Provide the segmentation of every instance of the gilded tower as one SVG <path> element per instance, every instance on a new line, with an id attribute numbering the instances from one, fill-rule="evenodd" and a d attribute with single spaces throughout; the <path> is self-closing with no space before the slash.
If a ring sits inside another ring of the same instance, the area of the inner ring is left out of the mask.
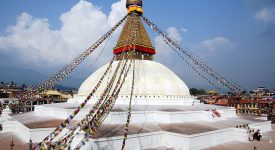
<path id="1" fill-rule="evenodd" d="M 157 53 L 156 52 L 146 31 L 144 26 L 141 21 L 139 15 L 142 15 L 143 12 L 142 7 L 142 0 L 127 0 L 126 6 L 129 14 L 134 12 L 134 13 L 138 14 L 128 18 L 125 24 L 117 42 L 116 46 L 113 51 L 115 55 L 116 55 L 118 60 L 121 59 L 121 53 L 124 51 L 129 52 L 133 52 L 131 51 L 135 50 L 134 58 L 137 59 L 142 59 L 151 60 L 153 59 L 153 55 Z M 128 45 L 130 44 L 129 39 L 132 42 L 133 38 L 131 34 L 132 27 L 134 20 L 136 23 L 137 27 L 137 31 L 135 35 L 134 44 L 135 42 L 135 46 L 134 48 Z"/>

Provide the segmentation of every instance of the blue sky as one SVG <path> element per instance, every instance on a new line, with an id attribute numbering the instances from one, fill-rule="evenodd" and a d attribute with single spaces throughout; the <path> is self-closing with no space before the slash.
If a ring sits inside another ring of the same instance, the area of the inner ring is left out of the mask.
<path id="1" fill-rule="evenodd" d="M 184 46 L 204 59 L 212 66 L 217 69 L 231 79 L 237 82 L 247 89 L 252 89 L 258 86 L 265 86 L 275 89 L 275 58 L 275 45 L 274 41 L 275 37 L 275 2 L 272 0 L 213 0 L 209 1 L 201 0 L 175 0 L 171 1 L 149 0 L 144 0 L 144 15 L 155 23 L 161 28 L 165 30 L 176 39 L 182 42 Z M 0 80 L 9 81 L 14 80 L 20 82 L 24 82 L 31 83 L 39 81 L 57 70 L 86 48 L 104 33 L 125 14 L 124 1 L 113 1 L 91 0 L 87 1 L 69 0 L 43 0 L 39 1 L 33 0 L 2 0 L 0 7 L 0 68 L 1 72 L 0 76 Z M 208 84 L 197 76 L 185 65 L 183 61 L 159 40 L 156 34 L 149 30 L 148 31 L 158 52 L 154 59 L 169 67 L 185 81 L 189 87 L 199 87 L 211 89 Z M 115 44 L 119 32 L 117 32 L 107 44 L 103 54 L 98 61 L 94 64 L 93 60 L 99 55 L 96 53 L 81 65 L 63 84 L 76 87 L 96 69 L 109 61 L 112 55 L 111 51 Z"/>

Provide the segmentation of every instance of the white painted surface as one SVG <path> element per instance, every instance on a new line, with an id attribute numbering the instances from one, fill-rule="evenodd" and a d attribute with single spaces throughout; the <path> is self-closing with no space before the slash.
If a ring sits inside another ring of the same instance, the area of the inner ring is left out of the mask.
<path id="1" fill-rule="evenodd" d="M 189 90 L 185 83 L 174 73 L 169 69 L 163 65 L 159 63 L 154 61 L 144 60 L 136 60 L 136 67 L 135 74 L 136 72 L 134 95 L 145 96 L 190 96 Z M 95 85 L 100 79 L 102 75 L 103 75 L 109 64 L 107 64 L 102 67 L 96 71 L 89 77 L 87 78 L 79 88 L 78 95 L 83 96 L 88 96 L 92 89 L 94 89 Z M 133 65 L 132 65 L 124 84 L 119 94 L 127 97 L 130 93 L 132 82 L 132 73 Z M 98 95 L 102 94 L 107 84 L 107 79 L 103 81 L 101 86 L 94 95 Z M 111 76 L 114 72 L 119 61 L 115 61 L 112 66 L 111 71 L 107 76 Z"/>
<path id="2" fill-rule="evenodd" d="M 154 96 L 141 96 L 137 95 L 138 96 L 134 96 L 132 100 L 132 103 L 136 105 L 175 105 L 186 106 L 199 105 L 200 103 L 200 101 L 196 99 L 192 96 L 191 95 L 187 96 L 173 96 L 169 97 L 161 96 L 155 96 L 157 98 L 154 98 Z M 83 102 L 86 98 L 87 97 L 83 96 L 74 95 L 74 97 L 70 99 L 69 99 L 67 103 L 71 103 L 72 104 L 77 103 L 79 104 Z M 119 96 L 115 103 L 118 105 L 125 105 L 129 104 L 129 97 L 131 96 Z M 88 104 L 94 104 L 99 97 L 97 96 L 93 96 L 89 102 L 88 100 Z"/>
<path id="3" fill-rule="evenodd" d="M 194 150 L 201 149 L 220 144 L 232 141 L 248 141 L 249 134 L 247 133 L 246 129 L 228 128 L 196 134 L 186 135 L 162 131 L 158 131 L 134 135 L 130 135 L 127 141 L 126 149 L 131 150 L 135 150 L 153 147 L 163 146 L 183 150 Z M 234 109 L 219 110 L 222 117 L 218 118 L 212 118 L 210 111 L 196 111 L 174 112 L 145 111 L 143 112 L 133 112 L 133 120 L 130 122 L 134 124 L 142 122 L 175 123 L 192 122 L 206 121 L 210 123 L 213 122 L 232 117 L 232 116 L 237 118 L 234 112 L 233 114 Z M 15 132 L 22 141 L 27 143 L 30 138 L 35 142 L 39 142 L 49 134 L 54 128 L 38 129 L 29 129 L 19 122 L 8 119 L 3 122 L 3 132 Z M 123 137 L 111 137 L 109 138 L 102 138 L 89 141 L 83 149 L 84 150 L 96 149 L 101 150 L 115 150 L 121 148 L 122 140 Z M 126 120 L 126 112 L 112 112 L 108 117 L 105 122 L 111 124 L 125 122 Z M 258 123 L 252 122 L 248 125 L 254 129 L 261 129 L 262 134 L 263 133 L 271 130 L 271 123 L 268 121 Z M 45 111 L 50 112 L 46 115 L 58 115 L 57 112 L 63 114 L 59 117 L 64 117 L 70 113 L 67 109 L 55 110 L 56 109 L 50 110 L 42 107 L 38 107 L 43 109 L 38 110 L 34 113 L 42 113 L 46 114 Z M 76 138 L 73 144 L 74 147 L 83 136 L 83 132 L 76 137 Z M 61 133 L 65 135 L 65 132 Z"/>
<path id="4" fill-rule="evenodd" d="M 144 110 L 146 111 L 133 111 L 132 114 L 132 118 L 131 122 L 134 123 L 146 122 L 167 123 L 181 123 L 195 121 L 206 121 L 210 122 L 222 120 L 229 118 L 236 117 L 235 109 L 231 108 L 227 109 L 218 110 L 221 115 L 221 117 L 217 117 L 213 118 L 212 113 L 211 111 L 178 111 L 174 112 L 156 111 Z M 73 109 L 69 109 L 57 108 L 49 107 L 37 106 L 35 110 L 35 113 L 40 116 L 57 117 L 55 118 L 65 119 L 75 110 Z M 104 123 L 110 124 L 114 124 L 124 122 L 126 122 L 128 113 L 126 112 L 110 112 L 110 113 L 107 117 Z M 76 121 L 81 119 L 87 114 L 89 110 L 87 109 L 82 109 L 76 117 Z"/>
<path id="5" fill-rule="evenodd" d="M 126 143 L 126 148 L 124 149 L 131 150 L 138 150 L 148 148 L 161 146 L 166 147 L 170 147 L 176 150 L 197 150 L 217 145 L 233 141 L 237 141 L 248 142 L 248 134 L 241 129 L 231 128 L 225 128 L 227 129 L 222 129 L 214 131 L 190 135 L 185 135 L 163 131 L 160 131 L 152 133 L 148 133 L 136 135 L 130 135 Z M 89 141 L 86 146 L 81 149 L 83 150 L 88 150 L 92 149 L 101 150 L 117 150 L 121 149 L 122 139 L 124 137 L 112 137 L 108 138 L 103 138 Z M 269 122 L 265 122 L 261 124 L 269 126 L 270 126 Z"/>

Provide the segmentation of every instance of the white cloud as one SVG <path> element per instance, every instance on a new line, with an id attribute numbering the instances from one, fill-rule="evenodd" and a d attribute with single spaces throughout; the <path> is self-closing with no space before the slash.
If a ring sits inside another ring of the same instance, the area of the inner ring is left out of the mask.
<path id="1" fill-rule="evenodd" d="M 180 28 L 181 31 L 185 33 L 186 32 L 188 32 L 188 29 L 181 27 L 183 28 Z"/>
<path id="2" fill-rule="evenodd" d="M 218 51 L 231 50 L 235 48 L 236 44 L 230 40 L 226 38 L 221 36 L 217 36 L 209 39 L 204 40 L 201 42 L 192 46 L 192 52 L 201 54 L 200 55 L 200 57 L 205 57 L 211 55 L 215 55 Z M 175 64 L 175 56 L 177 55 L 163 40 L 160 36 L 157 36 L 154 40 L 155 45 L 157 53 L 156 57 L 158 61 L 162 62 L 164 60 L 170 64 Z M 167 33 L 170 37 L 181 45 L 182 45 L 183 41 L 181 34 L 181 29 L 180 29 L 173 27 L 169 27 L 166 31 L 167 31 Z M 191 49 L 188 50 L 191 51 Z"/>
<path id="3" fill-rule="evenodd" d="M 193 86 L 197 84 L 201 83 L 199 76 L 194 75 L 194 73 L 192 69 L 187 65 L 185 61 L 183 61 L 181 57 L 179 57 L 177 53 L 172 50 L 163 40 L 160 36 L 157 36 L 154 40 L 155 45 L 157 53 L 155 58 L 156 58 L 157 61 L 163 64 L 172 70 L 185 81 L 187 81 L 186 85 L 187 84 L 189 83 L 189 86 Z M 169 27 L 170 28 L 166 29 L 167 33 L 169 36 L 170 37 L 176 41 L 181 45 L 181 43 L 182 45 L 183 39 L 180 33 L 182 33 L 182 29 L 181 28 Z M 183 44 L 187 44 L 185 43 L 183 43 Z"/>
<path id="4" fill-rule="evenodd" d="M 18 61 L 28 64 L 32 64 L 36 66 L 57 66 L 66 63 L 93 43 L 126 14 L 125 4 L 125 0 L 118 1 L 112 5 L 109 15 L 104 13 L 99 7 L 95 6 L 90 2 L 81 0 L 67 12 L 61 14 L 60 20 L 62 25 L 60 29 L 56 30 L 52 30 L 47 19 L 35 18 L 31 15 L 24 12 L 18 16 L 16 24 L 7 27 L 7 32 L 4 36 L 0 36 L 0 51 L 7 53 L 18 55 Z M 113 46 L 115 41 L 111 39 L 112 44 Z"/>
<path id="5" fill-rule="evenodd" d="M 172 55 L 174 53 L 172 49 L 163 41 L 162 37 L 158 36 L 154 39 L 155 46 L 157 53 L 157 57 L 156 57 L 158 61 L 164 60 L 166 61 L 170 61 L 171 64 L 173 60 Z M 182 42 L 182 38 L 180 34 L 180 30 L 175 27 L 169 27 L 166 31 L 170 38 L 171 38 L 176 41 L 181 42 Z"/>
<path id="6" fill-rule="evenodd" d="M 256 14 L 254 16 L 256 19 L 265 23 L 268 23 L 275 20 L 275 8 L 264 8 L 256 12 Z"/>
<path id="7" fill-rule="evenodd" d="M 228 39 L 224 37 L 219 36 L 217 37 L 216 37 L 202 41 L 203 42 L 199 43 L 199 47 L 203 49 L 204 51 L 206 50 L 207 52 L 214 53 L 219 50 L 225 50 L 225 49 L 229 50 L 235 47 L 235 44 L 231 41 Z"/>

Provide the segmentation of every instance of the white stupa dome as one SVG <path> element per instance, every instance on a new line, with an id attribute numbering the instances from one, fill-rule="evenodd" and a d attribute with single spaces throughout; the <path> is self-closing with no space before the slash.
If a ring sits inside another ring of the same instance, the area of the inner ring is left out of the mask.
<path id="1" fill-rule="evenodd" d="M 136 60 L 135 75 L 135 84 L 132 102 L 138 105 L 160 105 L 164 106 L 169 105 L 194 105 L 195 103 L 199 103 L 201 102 L 190 95 L 189 90 L 185 83 L 174 73 L 169 69 L 163 65 L 157 62 L 153 61 L 153 56 L 157 53 L 151 42 L 150 38 L 147 33 L 142 23 L 141 19 L 137 16 L 133 16 L 128 19 L 127 20 L 120 35 L 116 45 L 113 50 L 113 54 L 115 55 L 117 60 L 121 60 L 123 55 L 123 51 L 127 51 L 135 57 L 132 58 Z M 100 68 L 87 78 L 80 87 L 77 95 L 76 95 L 71 99 L 68 100 L 68 103 L 82 103 L 95 87 L 98 82 L 108 68 L 109 64 L 107 64 Z M 116 104 L 121 105 L 128 105 L 131 93 L 133 70 L 133 66 L 132 66 L 116 100 Z M 92 104 L 96 102 L 103 93 L 105 88 L 108 87 L 107 80 L 108 82 L 115 71 L 119 61 L 115 61 L 112 65 L 112 67 L 107 75 L 101 85 L 93 95 L 91 100 L 88 103 Z M 132 33 L 132 26 L 134 19 L 137 24 L 138 28 L 137 32 L 135 34 L 135 38 L 131 37 L 134 35 L 128 33 Z M 131 48 L 125 43 L 135 43 L 135 47 Z M 115 75 L 118 79 L 119 73 Z"/>
<path id="2" fill-rule="evenodd" d="M 134 95 L 143 96 L 164 96 L 178 98 L 185 96 L 190 96 L 189 90 L 185 83 L 174 73 L 169 69 L 163 65 L 157 62 L 148 60 L 136 60 L 135 81 Z M 95 71 L 95 72 L 85 80 L 79 89 L 78 96 L 87 96 L 94 88 L 107 68 L 109 64 L 107 64 Z M 130 95 L 131 88 L 132 82 L 132 70 L 133 66 L 132 66 L 121 90 L 119 95 Z M 98 96 L 102 94 L 107 83 L 107 80 L 105 80 L 95 94 Z M 115 70 L 116 66 L 118 65 L 118 61 L 115 61 L 112 66 L 111 72 L 107 74 L 106 78 L 111 78 L 111 76 Z"/>

